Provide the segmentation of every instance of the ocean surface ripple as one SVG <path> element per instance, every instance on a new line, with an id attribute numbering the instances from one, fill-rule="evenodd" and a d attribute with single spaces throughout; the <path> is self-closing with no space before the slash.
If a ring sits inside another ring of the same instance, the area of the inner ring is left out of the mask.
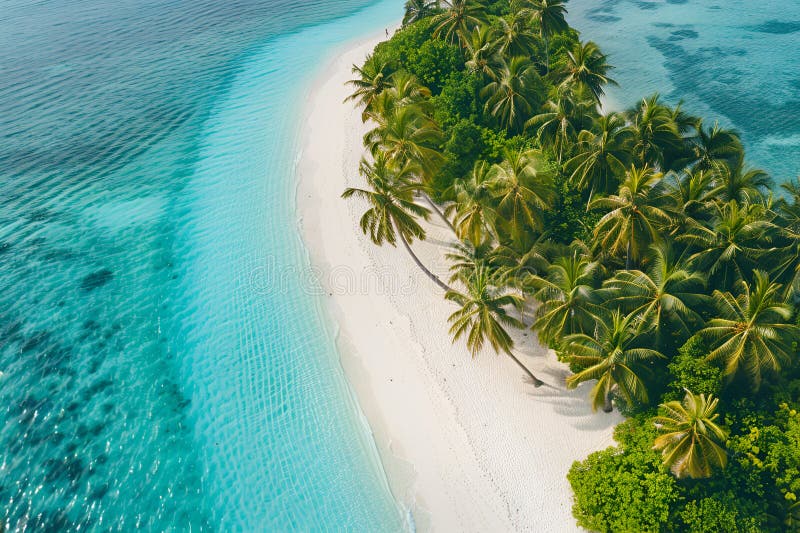
<path id="1" fill-rule="evenodd" d="M 302 98 L 322 60 L 335 46 L 371 28 L 378 30 L 401 15 L 397 2 L 358 0 L 235 0 L 51 1 L 9 0 L 0 13 L 0 389 L 0 522 L 8 531 L 143 530 L 149 531 L 377 529 L 399 530 L 401 522 L 366 427 L 339 366 L 332 336 L 316 296 L 302 278 L 306 263 L 293 215 L 294 164 Z"/>

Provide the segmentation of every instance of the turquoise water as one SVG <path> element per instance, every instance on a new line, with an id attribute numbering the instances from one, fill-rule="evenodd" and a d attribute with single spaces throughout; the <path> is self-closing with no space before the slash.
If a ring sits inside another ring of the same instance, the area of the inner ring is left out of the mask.
<path id="1" fill-rule="evenodd" d="M 298 122 L 304 95 L 326 56 L 338 45 L 363 33 L 378 31 L 401 16 L 401 3 L 395 0 L 147 1 L 132 2 L 11 0 L 0 13 L 0 372 L 0 513 L 8 530 L 282 531 L 287 530 L 397 530 L 403 528 L 401 513 L 391 496 L 369 434 L 339 366 L 332 335 L 307 274 L 307 259 L 296 227 L 294 209 L 294 166 L 299 150 Z"/>
<path id="2" fill-rule="evenodd" d="M 568 22 L 582 32 L 582 38 L 596 40 L 610 56 L 610 62 L 617 67 L 613 74 L 622 87 L 608 91 L 613 104 L 627 107 L 643 96 L 659 91 L 672 103 L 685 99 L 686 109 L 739 130 L 743 135 L 751 162 L 770 172 L 778 182 L 797 177 L 800 171 L 800 72 L 796 49 L 800 36 L 800 2 L 787 0 L 570 0 Z"/>

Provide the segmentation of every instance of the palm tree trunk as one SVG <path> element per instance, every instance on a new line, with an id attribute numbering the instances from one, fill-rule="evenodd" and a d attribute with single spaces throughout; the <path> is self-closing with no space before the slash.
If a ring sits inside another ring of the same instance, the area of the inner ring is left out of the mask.
<path id="1" fill-rule="evenodd" d="M 423 192 L 420 193 L 430 206 L 437 214 L 448 226 L 453 232 L 455 235 L 456 231 L 452 223 L 444 214 L 427 194 Z"/>
<path id="2" fill-rule="evenodd" d="M 550 63 L 549 64 L 550 59 L 549 44 L 549 39 L 550 38 L 545 35 L 543 35 L 543 40 L 545 45 L 546 63 L 546 75 L 550 74 L 549 73 Z"/>
<path id="3" fill-rule="evenodd" d="M 605 400 L 603 410 L 606 413 L 610 413 L 613 411 L 613 407 L 611 395 L 610 391 L 608 391 L 605 395 Z"/>
<path id="4" fill-rule="evenodd" d="M 632 266 L 632 261 L 631 257 L 632 251 L 632 237 L 631 237 L 628 242 L 627 246 L 626 255 L 626 270 L 630 270 Z"/>
<path id="5" fill-rule="evenodd" d="M 512 358 L 513 361 L 532 379 L 535 387 L 540 387 L 545 384 L 535 376 L 519 359 L 510 352 L 507 352 L 507 355 Z"/>
<path id="6" fill-rule="evenodd" d="M 395 230 L 399 234 L 400 238 L 406 249 L 418 267 L 435 283 L 444 291 L 448 291 L 453 290 L 443 282 L 424 265 L 413 251 L 410 246 L 403 233 L 397 230 L 397 226 L 395 223 Z"/>

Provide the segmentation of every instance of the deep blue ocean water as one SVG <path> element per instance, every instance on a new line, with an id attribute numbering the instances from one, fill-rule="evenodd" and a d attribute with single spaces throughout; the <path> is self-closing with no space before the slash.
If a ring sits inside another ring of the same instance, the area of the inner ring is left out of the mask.
<path id="1" fill-rule="evenodd" d="M 641 97 L 658 92 L 673 105 L 683 99 L 686 110 L 708 118 L 708 126 L 715 120 L 742 133 L 750 163 L 769 171 L 777 184 L 797 177 L 800 173 L 800 59 L 795 51 L 800 39 L 800 2 L 792 0 L 571 0 L 568 5 L 570 24 L 582 32 L 582 38 L 596 41 L 610 57 L 610 63 L 616 66 L 612 76 L 621 84 L 619 88 L 612 88 L 608 91 L 613 107 L 630 107 Z"/>
<path id="2" fill-rule="evenodd" d="M 0 445 L 0 517 L 8 530 L 282 531 L 309 530 L 393 531 L 402 528 L 402 513 L 391 496 L 371 438 L 339 365 L 332 334 L 307 277 L 307 258 L 300 241 L 294 211 L 294 166 L 298 155 L 300 106 L 319 67 L 336 46 L 357 36 L 378 31 L 402 15 L 402 4 L 394 0 L 232 0 L 46 1 L 6 0 L 0 10 Z"/>

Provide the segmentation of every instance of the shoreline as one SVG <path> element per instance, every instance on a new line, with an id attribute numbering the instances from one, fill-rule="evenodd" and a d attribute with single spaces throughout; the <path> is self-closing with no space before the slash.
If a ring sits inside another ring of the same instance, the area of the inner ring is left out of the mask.
<path id="1" fill-rule="evenodd" d="M 361 138 L 366 129 L 352 104 L 341 102 L 350 93 L 344 82 L 350 78 L 350 65 L 359 64 L 384 36 L 383 32 L 355 40 L 337 50 L 312 84 L 301 122 L 301 157 L 297 167 L 296 207 L 304 246 L 326 292 L 320 299 L 332 321 L 341 363 L 369 425 L 395 500 L 412 514 L 418 530 L 496 530 L 565 531 L 578 530 L 571 513 L 571 492 L 565 475 L 573 461 L 612 444 L 612 429 L 622 418 L 617 414 L 592 413 L 587 399 L 588 383 L 574 391 L 534 389 L 510 359 L 487 352 L 471 359 L 463 343 L 451 344 L 446 319 L 454 308 L 413 263 L 402 247 L 375 247 L 358 229 L 361 205 L 339 199 L 345 187 L 360 183 L 356 169 L 363 150 Z M 527 366 L 549 383 L 561 383 L 568 370 L 534 340 L 532 332 L 515 331 L 516 352 Z M 453 240 L 442 222 L 433 217 L 427 225 L 428 241 L 412 245 L 423 261 L 440 276 L 447 275 L 442 250 Z"/>

